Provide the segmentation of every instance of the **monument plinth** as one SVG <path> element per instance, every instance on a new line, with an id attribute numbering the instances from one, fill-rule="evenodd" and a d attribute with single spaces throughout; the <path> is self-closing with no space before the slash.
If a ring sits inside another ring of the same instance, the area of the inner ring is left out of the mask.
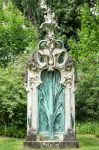
<path id="1" fill-rule="evenodd" d="M 78 145 L 78 144 L 75 133 L 75 77 L 75 71 L 74 64 L 73 60 L 71 56 L 69 56 L 67 51 L 64 47 L 63 41 L 54 39 L 54 32 L 55 28 L 58 28 L 57 24 L 55 21 L 55 17 L 54 13 L 52 14 L 50 9 L 48 9 L 47 14 L 45 17 L 45 21 L 41 26 L 41 28 L 43 28 L 47 31 L 47 35 L 45 40 L 41 40 L 39 43 L 39 47 L 38 49 L 33 55 L 31 59 L 28 63 L 27 70 L 27 81 L 26 85 L 27 93 L 27 136 L 26 140 L 23 145 L 27 146 L 37 148 L 47 147 L 62 148 L 74 147 L 75 149 Z"/>

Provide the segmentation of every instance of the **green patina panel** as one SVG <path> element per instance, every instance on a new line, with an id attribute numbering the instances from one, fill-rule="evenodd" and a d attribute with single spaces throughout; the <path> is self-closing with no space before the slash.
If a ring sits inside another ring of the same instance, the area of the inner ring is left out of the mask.
<path id="1" fill-rule="evenodd" d="M 38 88 L 38 95 L 39 113 L 39 119 L 38 132 L 41 133 L 53 136 L 54 134 L 58 134 L 64 131 L 64 86 L 59 83 L 61 78 L 61 75 L 59 71 L 58 70 L 52 71 L 48 71 L 47 69 L 42 71 L 41 76 L 42 83 Z"/>

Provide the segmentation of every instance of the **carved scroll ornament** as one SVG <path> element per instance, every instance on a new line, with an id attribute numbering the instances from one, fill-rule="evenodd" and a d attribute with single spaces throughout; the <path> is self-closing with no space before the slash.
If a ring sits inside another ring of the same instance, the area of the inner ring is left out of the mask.
<path id="1" fill-rule="evenodd" d="M 67 50 L 64 47 L 64 45 L 62 41 L 61 40 L 57 40 L 50 38 L 48 40 L 44 40 L 40 41 L 39 46 L 38 52 L 37 50 L 33 55 L 32 58 L 28 63 L 28 65 L 31 69 L 35 70 L 48 68 L 48 70 L 54 70 L 55 68 L 60 70 L 61 68 L 67 70 L 71 70 L 72 64 L 73 66 L 73 61 L 71 57 L 67 54 Z"/>

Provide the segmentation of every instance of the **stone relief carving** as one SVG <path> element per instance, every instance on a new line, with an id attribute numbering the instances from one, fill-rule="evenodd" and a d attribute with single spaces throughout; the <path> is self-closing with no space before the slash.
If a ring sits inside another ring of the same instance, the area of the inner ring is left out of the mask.
<path id="1" fill-rule="evenodd" d="M 72 59 L 67 53 L 66 48 L 65 50 L 64 45 L 62 41 L 53 39 L 49 39 L 47 40 L 49 41 L 45 40 L 40 41 L 39 46 L 39 47 L 38 51 L 33 54 L 32 59 L 28 62 L 28 66 L 31 66 L 29 67 L 36 71 L 40 69 L 48 68 L 48 70 L 54 70 L 56 68 L 60 70 L 61 68 L 65 70 L 70 71 L 73 65 L 73 61 Z"/>
<path id="2" fill-rule="evenodd" d="M 32 98 L 28 98 L 29 103 L 32 103 L 29 101 L 33 101 L 33 104 L 30 104 L 33 108 L 31 111 L 35 111 L 33 113 L 29 113 L 28 118 L 28 122 L 29 130 L 30 128 L 35 126 L 35 132 L 42 131 L 46 132 L 49 134 L 42 139 L 44 140 L 48 140 L 52 139 L 54 140 L 58 140 L 62 139 L 54 135 L 54 133 L 63 132 L 69 128 L 73 128 L 74 126 L 75 120 L 74 115 L 75 117 L 72 101 L 74 101 L 74 98 L 71 98 L 71 92 L 73 96 L 75 90 L 74 81 L 75 75 L 74 62 L 71 56 L 68 55 L 67 51 L 64 47 L 64 43 L 60 40 L 58 40 L 54 39 L 54 32 L 55 28 L 59 28 L 55 20 L 55 17 L 54 12 L 51 16 L 51 11 L 52 10 L 48 9 L 47 14 L 48 15 L 43 17 L 45 17 L 45 22 L 41 25 L 40 29 L 41 27 L 47 31 L 47 35 L 45 40 L 41 40 L 39 43 L 38 49 L 32 56 L 28 63 L 28 79 L 28 83 L 26 88 L 29 92 Z M 34 115 L 38 115 L 39 120 L 39 128 L 36 124 L 37 121 Z M 68 109 L 68 115 L 70 116 L 70 120 L 69 117 L 66 118 L 64 112 L 65 114 L 65 109 Z M 42 80 L 42 73 L 45 69 L 45 73 Z M 51 77 L 47 77 L 46 79 L 46 73 L 49 72 L 48 76 L 53 76 Z M 61 74 L 56 77 L 57 73 L 57 72 Z M 38 98 L 38 103 L 36 103 L 36 102 Z M 37 109 L 34 107 L 40 107 Z M 55 79 L 52 81 L 53 77 Z M 66 104 L 64 103 L 68 103 L 68 105 Z M 65 121 L 69 120 L 69 122 Z M 55 73 L 56 75 L 53 74 Z M 69 107 L 70 109 L 67 108 Z M 38 110 L 38 114 L 37 113 Z"/>
<path id="3" fill-rule="evenodd" d="M 38 88 L 38 92 L 39 106 L 39 131 L 42 132 L 42 131 L 45 132 L 49 133 L 52 137 L 54 135 L 52 134 L 59 132 L 63 132 L 64 128 L 64 96 L 64 86 L 63 86 L 59 83 L 61 76 L 60 77 L 60 72 L 57 70 L 54 71 L 56 72 L 48 71 L 47 69 L 43 71 L 41 75 L 42 83 Z"/>
<path id="4" fill-rule="evenodd" d="M 54 39 L 54 32 L 56 28 L 59 28 L 56 22 L 55 15 L 56 14 L 52 13 L 50 8 L 44 10 L 46 11 L 46 15 L 44 15 L 45 21 L 45 22 L 41 24 L 40 28 L 42 28 L 46 30 L 47 31 L 47 35 L 45 40 L 41 40 L 39 43 L 39 47 L 37 51 L 33 54 L 32 59 L 28 62 L 28 66 L 34 70 L 36 71 L 48 68 L 48 70 L 52 70 L 53 71 L 55 69 L 63 69 L 68 71 L 71 70 L 71 69 L 73 65 L 73 59 L 67 54 L 67 50 L 64 47 L 63 41 Z M 43 7 L 45 2 L 43 2 L 42 7 Z"/>

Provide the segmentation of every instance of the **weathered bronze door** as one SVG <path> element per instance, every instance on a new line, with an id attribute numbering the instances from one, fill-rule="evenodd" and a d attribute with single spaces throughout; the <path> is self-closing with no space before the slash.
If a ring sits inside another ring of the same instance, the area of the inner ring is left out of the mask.
<path id="1" fill-rule="evenodd" d="M 48 71 L 47 69 L 42 71 L 41 76 L 42 83 L 38 88 L 38 94 L 39 116 L 38 128 L 38 132 L 44 134 L 44 135 L 48 135 L 50 139 L 54 139 L 53 138 L 55 134 L 59 134 L 63 132 L 64 132 L 64 86 L 60 84 L 61 75 L 59 71 L 58 70 L 52 71 Z"/>

